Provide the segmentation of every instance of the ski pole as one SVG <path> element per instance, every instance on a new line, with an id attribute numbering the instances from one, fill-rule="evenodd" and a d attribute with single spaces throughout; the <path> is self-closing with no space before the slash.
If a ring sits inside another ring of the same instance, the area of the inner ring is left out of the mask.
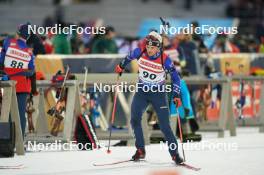
<path id="1" fill-rule="evenodd" d="M 111 118 L 110 126 L 110 130 L 108 142 L 108 146 L 107 153 L 109 154 L 111 153 L 110 146 L 111 139 L 112 133 L 112 128 L 114 121 L 115 117 L 116 105 L 117 100 L 118 92 L 119 79 L 121 75 L 119 74 L 118 73 L 116 86 L 115 88 L 115 92 L 114 101 L 112 113 Z"/>
<path id="2" fill-rule="evenodd" d="M 182 150 L 184 162 L 185 162 L 185 154 L 183 144 L 183 140 L 182 129 L 181 125 L 180 116 L 177 106 L 176 107 L 176 111 L 178 114 L 177 118 L 178 122 L 177 121 L 178 125 L 180 134 L 180 138 L 182 146 Z"/>

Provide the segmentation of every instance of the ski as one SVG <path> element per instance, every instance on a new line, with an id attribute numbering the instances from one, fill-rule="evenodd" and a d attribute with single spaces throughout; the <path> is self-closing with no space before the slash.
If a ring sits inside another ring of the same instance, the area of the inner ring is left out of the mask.
<path id="1" fill-rule="evenodd" d="M 24 168 L 24 165 L 22 164 L 18 164 L 20 165 L 0 165 L 0 169 L 20 169 Z"/>
<path id="2" fill-rule="evenodd" d="M 95 163 L 92 165 L 97 166 L 102 166 L 115 165 L 124 163 L 129 162 L 146 162 L 146 160 L 135 161 L 130 159 L 128 160 L 119 161 L 108 163 L 97 164 Z"/>
<path id="3" fill-rule="evenodd" d="M 109 163 L 97 164 L 95 163 L 92 165 L 97 166 L 101 166 L 114 165 L 128 162 L 132 161 L 131 158 L 130 160 L 126 160 L 113 162 Z"/>
<path id="4" fill-rule="evenodd" d="M 183 164 L 177 165 L 178 166 L 183 167 L 194 171 L 198 171 L 202 169 L 200 168 L 198 168 L 185 163 L 181 163 Z"/>
<path id="5" fill-rule="evenodd" d="M 134 161 L 130 159 L 128 160 L 119 161 L 108 163 L 104 163 L 100 164 L 94 163 L 93 166 L 107 166 L 120 164 L 130 162 L 134 162 Z M 181 164 L 176 166 L 178 166 L 183 167 L 194 171 L 198 171 L 202 169 L 200 168 L 198 168 L 188 164 L 184 163 Z M 146 162 L 146 160 L 141 160 L 139 161 L 135 161 L 138 162 Z"/>

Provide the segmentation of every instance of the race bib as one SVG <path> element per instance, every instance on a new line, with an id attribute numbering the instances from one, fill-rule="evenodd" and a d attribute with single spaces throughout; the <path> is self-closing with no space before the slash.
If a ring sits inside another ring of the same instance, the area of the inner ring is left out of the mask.
<path id="1" fill-rule="evenodd" d="M 4 64 L 6 68 L 15 68 L 24 69 L 28 69 L 28 65 L 31 59 L 31 57 L 29 53 L 22 50 L 17 49 L 15 48 L 9 47 L 7 50 L 5 58 Z"/>
<path id="2" fill-rule="evenodd" d="M 139 71 L 139 78 L 142 82 L 147 84 L 154 85 L 163 84 L 165 80 L 165 72 L 163 69 L 161 64 L 145 59 L 141 57 L 138 61 Z"/>

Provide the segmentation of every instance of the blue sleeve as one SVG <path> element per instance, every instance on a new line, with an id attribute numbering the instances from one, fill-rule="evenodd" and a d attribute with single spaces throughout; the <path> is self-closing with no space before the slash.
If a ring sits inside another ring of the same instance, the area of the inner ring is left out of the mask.
<path id="1" fill-rule="evenodd" d="M 4 60 L 8 46 L 10 45 L 10 39 L 8 38 L 6 38 L 3 43 L 3 46 L 1 51 L 0 60 L 0 64 L 4 64 Z"/>
<path id="2" fill-rule="evenodd" d="M 180 79 L 179 75 L 174 66 L 170 58 L 168 56 L 165 60 L 165 61 L 164 65 L 166 72 L 170 73 L 173 89 L 173 95 L 180 96 Z"/>
<path id="3" fill-rule="evenodd" d="M 137 59 L 139 58 L 142 52 L 143 51 L 139 48 L 137 48 L 135 49 L 126 56 L 126 58 L 122 60 L 120 64 L 121 66 L 121 67 L 125 68 L 132 60 Z"/>
<path id="4" fill-rule="evenodd" d="M 35 70 L 35 56 L 33 55 L 32 54 L 31 59 L 28 65 L 28 69 L 31 70 Z"/>

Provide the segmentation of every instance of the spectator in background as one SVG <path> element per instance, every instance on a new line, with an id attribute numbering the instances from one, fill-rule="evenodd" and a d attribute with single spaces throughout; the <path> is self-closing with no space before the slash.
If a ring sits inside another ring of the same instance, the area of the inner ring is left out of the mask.
<path id="1" fill-rule="evenodd" d="M 100 36 L 95 40 L 93 42 L 91 53 L 96 53 L 113 54 L 118 53 L 118 48 L 116 43 L 114 39 L 116 35 L 116 33 L 113 27 L 109 26 L 107 28 L 106 26 L 106 31 L 105 35 L 100 37 Z"/>
<path id="2" fill-rule="evenodd" d="M 45 48 L 42 42 L 42 40 L 39 36 L 35 34 L 31 34 L 29 38 L 26 43 L 27 43 L 28 46 L 32 48 L 33 48 L 33 53 L 36 57 L 39 54 L 46 54 Z"/>
<path id="3" fill-rule="evenodd" d="M 53 37 L 52 41 L 54 48 L 54 53 L 57 54 L 70 54 L 72 53 L 71 49 L 71 45 L 69 40 L 68 39 L 66 34 L 62 33 L 60 34 L 58 34 Z M 65 23 L 61 22 L 62 29 L 65 25 Z"/>
<path id="4" fill-rule="evenodd" d="M 208 53 L 208 50 L 204 43 L 203 39 L 203 35 L 202 34 L 198 34 L 194 32 L 193 32 L 192 36 L 193 40 L 195 43 L 198 49 L 199 53 Z M 193 21 L 192 23 L 191 21 L 192 26 L 192 30 L 195 31 L 198 26 L 199 28 L 199 23 L 197 21 Z"/>
<path id="5" fill-rule="evenodd" d="M 52 54 L 54 52 L 54 48 L 50 39 L 48 36 L 42 35 L 41 37 L 43 45 L 44 45 L 45 50 L 46 54 Z"/>
<path id="6" fill-rule="evenodd" d="M 248 52 L 248 46 L 247 39 L 247 35 L 241 34 L 243 35 L 235 35 L 234 38 L 234 42 L 235 40 L 234 44 L 236 44 L 240 51 L 241 52 Z"/>
<path id="7" fill-rule="evenodd" d="M 184 34 L 183 30 L 182 33 L 175 36 L 172 41 L 172 45 L 182 51 L 182 54 L 180 54 L 184 57 L 185 61 L 184 61 L 186 65 L 182 64 L 180 64 L 182 68 L 182 75 L 186 76 L 193 75 L 201 74 L 201 70 L 200 61 L 198 55 L 198 49 L 195 43 L 192 38 L 192 35 L 190 34 Z M 192 109 L 194 114 L 196 114 L 196 110 L 197 111 L 193 94 L 201 87 L 197 86 L 189 86 L 190 100 L 191 106 L 193 107 Z M 194 124 L 190 127 L 193 128 Z M 196 128 L 192 131 L 195 132 Z"/>
<path id="8" fill-rule="evenodd" d="M 213 52 L 211 53 L 239 53 L 240 51 L 238 47 L 230 41 L 227 37 L 227 35 L 221 34 L 222 35 L 218 35 L 213 46 L 211 51 Z"/>
<path id="9" fill-rule="evenodd" d="M 91 34 L 87 33 L 82 34 L 81 39 L 83 43 L 84 48 L 83 52 L 86 53 L 91 53 L 92 51 L 92 47 L 94 43 L 94 41 L 98 41 L 96 40 L 103 35 L 99 34 L 94 34 L 93 32 L 89 33 Z M 103 27 L 103 20 L 101 19 L 93 19 L 95 20 L 90 20 L 86 23 L 80 22 L 79 25 L 80 26 L 84 28 L 86 27 L 90 28 L 88 27 L 95 27 L 95 28 L 99 27 Z"/>
<path id="10" fill-rule="evenodd" d="M 202 73 L 200 72 L 201 66 L 200 68 L 200 63 L 198 55 L 198 49 L 196 45 L 192 39 L 192 35 L 190 34 L 185 34 L 181 33 L 183 34 L 178 34 L 176 37 L 178 41 L 173 41 L 176 43 L 178 42 L 178 47 L 182 48 L 184 56 L 185 56 L 186 62 L 186 68 L 189 72 L 190 74 L 195 75 Z"/>
<path id="11" fill-rule="evenodd" d="M 75 54 L 83 54 L 85 51 L 84 44 L 82 40 L 82 34 L 79 34 L 75 31 L 72 35 L 70 40 L 71 44 L 72 53 Z M 78 25 L 81 27 L 84 27 L 82 26 Z"/>
<path id="12" fill-rule="evenodd" d="M 259 46 L 258 52 L 260 53 L 264 53 L 264 37 L 261 37 L 261 42 Z"/>
<path id="13" fill-rule="evenodd" d="M 181 68 L 186 66 L 186 62 L 185 57 L 183 51 L 184 50 L 180 47 L 179 46 L 175 47 L 172 45 L 169 37 L 165 35 L 164 37 L 163 35 L 163 43 L 164 51 L 170 58 L 173 62 L 177 71 L 180 73 L 181 72 Z"/>
<path id="14" fill-rule="evenodd" d="M 262 36 L 263 38 L 264 36 L 264 21 L 260 21 L 262 22 L 259 22 L 256 28 L 256 38 L 260 41 Z"/>
<path id="15" fill-rule="evenodd" d="M 251 53 L 257 53 L 258 51 L 258 46 L 257 41 L 252 34 L 251 36 L 248 40 L 248 52 Z"/>
<path id="16" fill-rule="evenodd" d="M 55 21 L 54 20 L 51 16 L 47 16 L 44 20 L 43 23 L 43 27 L 51 27 L 55 25 Z"/>
<path id="17" fill-rule="evenodd" d="M 101 39 L 102 35 L 98 34 L 96 34 L 92 36 L 90 40 L 90 41 L 85 44 L 85 48 L 87 53 L 92 53 L 92 50 L 95 44 L 96 43 Z"/>

